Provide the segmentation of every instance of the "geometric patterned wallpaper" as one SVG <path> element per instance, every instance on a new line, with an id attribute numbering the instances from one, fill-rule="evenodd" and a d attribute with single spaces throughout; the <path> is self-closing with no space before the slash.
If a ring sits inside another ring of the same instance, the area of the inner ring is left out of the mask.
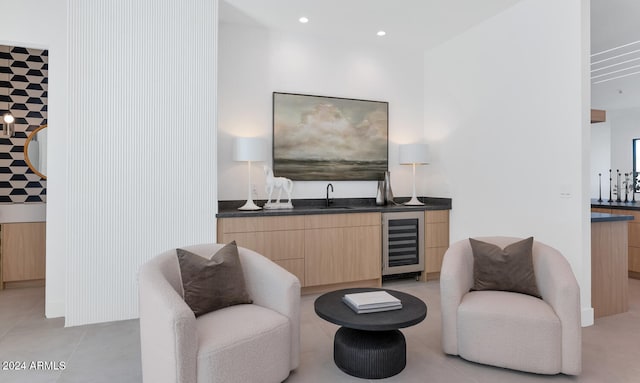
<path id="1" fill-rule="evenodd" d="M 8 106 L 15 119 L 15 134 L 11 137 L 0 135 L 0 202 L 20 203 L 31 202 L 46 202 L 46 181 L 31 171 L 24 158 L 24 144 L 29 133 L 47 122 L 48 60 L 48 51 L 44 50 L 0 45 L 0 117 L 6 112 Z"/>

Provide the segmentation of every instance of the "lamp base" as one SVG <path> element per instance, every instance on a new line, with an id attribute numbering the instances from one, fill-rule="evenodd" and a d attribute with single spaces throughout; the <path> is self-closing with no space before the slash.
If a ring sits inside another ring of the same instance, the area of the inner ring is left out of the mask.
<path id="1" fill-rule="evenodd" d="M 421 202 L 416 198 L 418 197 L 414 196 L 413 196 L 410 201 L 409 201 L 403 204 L 405 205 L 412 206 L 420 206 L 425 204 Z"/>
<path id="2" fill-rule="evenodd" d="M 246 203 L 241 207 L 237 209 L 240 210 L 261 210 L 262 208 L 258 206 L 254 203 L 252 199 L 250 199 L 246 201 Z"/>

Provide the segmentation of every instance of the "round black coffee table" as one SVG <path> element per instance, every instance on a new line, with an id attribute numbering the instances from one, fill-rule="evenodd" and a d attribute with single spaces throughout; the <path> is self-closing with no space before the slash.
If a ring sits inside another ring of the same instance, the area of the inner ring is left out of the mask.
<path id="1" fill-rule="evenodd" d="M 425 303 L 412 295 L 393 290 L 373 288 L 354 288 L 330 292 L 322 295 L 316 299 L 314 306 L 318 316 L 328 321 L 342 326 L 336 333 L 334 339 L 334 361 L 341 370 L 350 375 L 367 379 L 379 379 L 389 377 L 399 373 L 406 367 L 406 342 L 404 336 L 398 329 L 411 326 L 423 321 L 427 313 L 427 308 Z M 342 297 L 346 294 L 383 290 L 402 301 L 402 309 L 375 313 L 357 314 L 342 301 Z"/>

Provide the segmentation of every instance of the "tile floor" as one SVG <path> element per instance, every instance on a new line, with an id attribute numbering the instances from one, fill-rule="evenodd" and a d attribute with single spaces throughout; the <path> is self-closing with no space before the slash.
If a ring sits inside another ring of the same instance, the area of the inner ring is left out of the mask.
<path id="1" fill-rule="evenodd" d="M 47 319 L 43 318 L 44 304 L 44 288 L 26 288 L 0 291 L 0 362 L 11 361 L 26 362 L 28 368 L 31 361 L 54 362 L 49 370 L 33 370 L 5 371 L 0 365 L 0 382 L 61 382 L 141 382 L 139 334 L 138 321 L 132 320 L 67 328 L 63 328 L 63 319 Z M 596 320 L 596 325 L 583 329 L 583 372 L 579 377 L 559 376 L 540 376 L 480 365 L 442 354 L 440 347 L 440 322 L 439 289 L 437 282 L 422 283 L 405 280 L 385 283 L 385 287 L 404 291 L 417 296 L 427 302 L 429 310 L 426 321 L 403 330 L 407 339 L 408 366 L 399 375 L 376 382 L 440 382 L 479 383 L 546 382 L 625 383 L 640 382 L 640 280 L 630 280 L 630 312 Z M 315 296 L 304 296 L 302 300 L 301 337 L 301 363 L 299 368 L 288 377 L 286 383 L 351 382 L 367 381 L 347 376 L 335 366 L 332 359 L 332 339 L 337 327 L 317 317 L 312 309 Z M 60 362 L 66 363 L 64 370 L 60 369 Z"/>

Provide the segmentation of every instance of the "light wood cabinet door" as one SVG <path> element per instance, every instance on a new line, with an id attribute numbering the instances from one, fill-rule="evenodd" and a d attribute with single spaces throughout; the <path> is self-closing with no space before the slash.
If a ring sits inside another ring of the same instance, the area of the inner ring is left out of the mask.
<path id="1" fill-rule="evenodd" d="M 345 281 L 354 281 L 381 278 L 382 269 L 381 226 L 365 226 L 363 227 L 348 228 L 346 231 L 345 256 L 343 260 L 343 277 Z"/>
<path id="2" fill-rule="evenodd" d="M 630 246 L 628 250 L 628 270 L 632 272 L 639 273 L 640 273 L 640 248 L 638 247 L 632 247 Z"/>
<path id="3" fill-rule="evenodd" d="M 628 265 L 627 261 L 628 251 L 627 233 L 625 231 L 627 224 L 625 220 L 615 222 L 591 223 L 591 284 L 592 304 L 595 318 L 624 312 L 628 311 Z"/>
<path id="4" fill-rule="evenodd" d="M 635 221 L 628 221 L 628 236 L 629 246 L 632 247 L 640 247 L 640 223 L 636 223 Z"/>
<path id="5" fill-rule="evenodd" d="M 287 259 L 285 260 L 279 260 L 274 262 L 282 267 L 298 278 L 300 282 L 301 286 L 305 286 L 305 279 L 304 281 L 305 273 L 305 259 Z"/>
<path id="6" fill-rule="evenodd" d="M 640 278 L 640 211 L 628 210 L 609 209 L 612 214 L 630 215 L 634 216 L 634 220 L 628 222 L 627 226 L 628 234 L 628 267 L 629 277 Z M 606 209 L 592 208 L 592 212 L 596 211 L 605 212 Z"/>
<path id="7" fill-rule="evenodd" d="M 244 247 L 255 251 L 268 258 L 298 277 L 302 286 L 305 286 L 304 259 L 304 216 L 279 216 L 273 217 L 224 218 L 218 220 L 218 243 L 228 243 L 235 240 L 238 246 Z"/>
<path id="8" fill-rule="evenodd" d="M 3 282 L 11 282 L 45 279 L 45 254 L 46 250 L 45 231 L 46 225 L 43 221 L 36 223 L 14 223 L 2 224 L 2 262 Z"/>
<path id="9" fill-rule="evenodd" d="M 275 262 L 290 272 L 298 277 L 302 286 L 304 286 L 304 230 L 292 230 L 290 231 L 273 231 L 241 233 L 231 233 L 223 234 L 217 241 L 221 243 L 228 243 L 234 240 L 238 246 L 244 247 L 255 251 Z"/>
<path id="10" fill-rule="evenodd" d="M 444 255 L 449 246 L 449 210 L 439 210 L 437 211 L 425 211 L 425 270 L 427 274 L 432 274 L 437 276 L 440 272 Z"/>
<path id="11" fill-rule="evenodd" d="M 323 229 L 317 229 L 305 230 L 305 281 L 307 286 L 312 286 L 339 283 L 343 281 L 343 268 L 342 264 L 345 257 L 345 231 L 341 228 L 325 228 Z"/>
<path id="12" fill-rule="evenodd" d="M 305 279 L 307 286 L 315 286 L 381 278 L 381 213 L 355 213 L 346 214 L 307 216 L 305 223 Z"/>
<path id="13" fill-rule="evenodd" d="M 441 269 L 443 261 L 444 255 L 448 247 L 433 247 L 431 248 L 425 248 L 425 269 L 427 273 L 439 273 Z"/>

